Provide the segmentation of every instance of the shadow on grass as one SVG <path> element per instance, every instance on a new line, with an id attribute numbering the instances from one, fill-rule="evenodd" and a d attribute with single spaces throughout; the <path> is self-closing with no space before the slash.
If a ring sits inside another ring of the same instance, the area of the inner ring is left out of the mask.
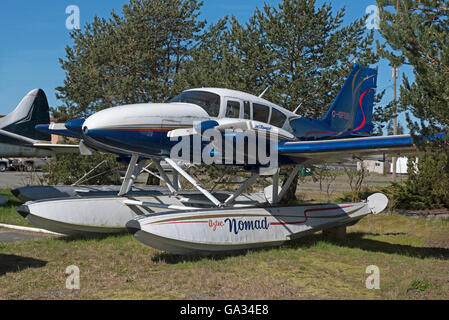
<path id="1" fill-rule="evenodd" d="M 316 245 L 320 242 L 325 242 L 342 247 L 353 248 L 371 252 L 391 254 L 397 254 L 420 259 L 429 258 L 444 259 L 449 259 L 449 249 L 445 248 L 427 247 L 416 247 L 408 245 L 394 244 L 386 242 L 363 238 L 368 235 L 381 235 L 377 234 L 358 232 L 348 233 L 347 240 L 337 240 L 328 238 L 321 234 L 315 234 L 289 241 L 279 246 L 241 250 L 227 253 L 214 254 L 208 255 L 180 255 L 164 252 L 155 254 L 152 258 L 152 262 L 164 262 L 170 264 L 174 264 L 188 262 L 195 262 L 203 259 L 214 260 L 220 260 L 232 257 L 245 255 L 251 252 L 259 252 L 275 250 L 282 250 L 282 248 L 301 249 L 305 249 L 310 248 Z M 403 233 L 388 234 L 391 235 L 402 235 Z"/>
<path id="2" fill-rule="evenodd" d="M 359 249 L 371 252 L 391 254 L 397 254 L 411 257 L 425 259 L 423 258 L 449 259 L 449 249 L 437 247 L 417 247 L 409 245 L 397 244 L 393 244 L 388 242 L 375 240 L 366 238 L 366 236 L 378 236 L 383 235 L 394 236 L 403 235 L 406 233 L 388 233 L 384 234 L 357 232 L 349 232 L 346 240 L 337 240 L 326 237 L 322 234 L 313 234 L 289 241 L 281 245 L 262 248 L 248 249 L 234 251 L 215 254 L 203 254 L 181 255 L 164 252 L 158 252 L 151 257 L 152 262 L 164 262 L 170 264 L 174 264 L 188 262 L 196 262 L 204 259 L 211 260 L 222 260 L 227 258 L 246 255 L 250 252 L 259 252 L 277 250 L 284 248 L 297 249 L 307 249 L 316 245 L 320 242 L 325 242 L 342 247 Z M 109 238 L 120 237 L 130 234 L 126 232 L 115 234 L 99 234 L 87 236 L 86 235 L 78 236 L 69 236 L 57 237 L 55 240 L 59 241 L 70 242 L 82 240 L 96 240 L 100 241 Z"/>
<path id="3" fill-rule="evenodd" d="M 313 246 L 318 242 L 325 241 L 338 246 L 350 248 L 355 248 L 371 252 L 391 254 L 397 254 L 411 257 L 424 259 L 424 258 L 449 259 L 449 249 L 445 248 L 429 247 L 417 247 L 409 245 L 398 244 L 394 244 L 387 242 L 370 239 L 366 239 L 365 236 L 369 235 L 374 236 L 379 236 L 380 234 L 367 233 L 361 232 L 352 232 L 347 234 L 347 240 L 338 240 L 326 238 L 321 234 L 313 235 L 288 242 L 283 245 L 284 247 L 297 248 L 307 248 Z M 392 235 L 400 235 L 403 233 L 395 233 Z"/>
<path id="4" fill-rule="evenodd" d="M 8 196 L 9 197 L 8 202 L 3 205 L 3 207 L 17 207 L 23 204 L 26 201 L 22 201 L 15 196 L 9 189 L 0 189 L 0 195 Z"/>
<path id="5" fill-rule="evenodd" d="M 151 260 L 154 262 L 163 262 L 169 264 L 173 264 L 189 262 L 196 262 L 204 259 L 217 261 L 225 259 L 234 256 L 238 256 L 245 255 L 251 250 L 237 250 L 237 251 L 221 253 L 217 254 L 211 254 L 205 255 L 207 254 L 199 255 L 201 254 L 182 255 L 165 252 L 161 252 L 156 254 L 152 256 Z M 254 251 L 258 249 L 253 249 Z"/>
<path id="6" fill-rule="evenodd" d="M 15 255 L 0 254 L 0 276 L 2 276 L 9 272 L 18 272 L 25 269 L 30 268 L 39 268 L 44 267 L 47 263 L 47 261 L 26 257 L 19 256 Z"/>

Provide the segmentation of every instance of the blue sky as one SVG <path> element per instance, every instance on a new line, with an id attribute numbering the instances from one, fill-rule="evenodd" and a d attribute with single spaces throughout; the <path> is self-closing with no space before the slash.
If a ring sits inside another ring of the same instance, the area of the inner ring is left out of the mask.
<path id="1" fill-rule="evenodd" d="M 41 88 L 46 92 L 50 106 L 56 107 L 61 104 L 55 97 L 56 87 L 62 85 L 65 77 L 64 72 L 60 69 L 59 58 L 65 57 L 65 46 L 72 44 L 69 35 L 70 31 L 65 26 L 67 17 L 66 10 L 67 6 L 72 5 L 78 6 L 80 10 L 81 27 L 86 23 L 92 21 L 94 16 L 107 17 L 113 8 L 117 13 L 128 0 L 110 0 L 106 1 L 92 0 L 54 0 L 32 1 L 2 0 L 2 9 L 0 13 L 0 39 L 2 40 L 0 48 L 0 114 L 6 114 L 12 111 L 25 94 L 35 88 Z M 256 7 L 262 7 L 265 2 L 275 5 L 279 0 L 268 1 L 264 0 L 205 0 L 201 12 L 201 17 L 211 23 L 226 15 L 234 15 L 242 22 L 246 21 L 252 14 Z M 349 0 L 343 1 L 331 0 L 333 9 L 337 10 L 345 6 L 346 10 L 345 24 L 364 16 L 367 6 L 375 4 L 375 0 Z M 392 80 L 392 72 L 387 61 L 380 61 L 379 66 L 378 89 L 387 89 L 382 103 L 390 101 L 393 97 Z M 412 78 L 411 71 L 404 67 L 400 71 L 400 82 L 402 71 Z M 317 0 L 318 6 L 329 0 Z M 398 120 L 405 124 L 403 114 Z M 382 40 L 376 30 L 376 38 Z"/>

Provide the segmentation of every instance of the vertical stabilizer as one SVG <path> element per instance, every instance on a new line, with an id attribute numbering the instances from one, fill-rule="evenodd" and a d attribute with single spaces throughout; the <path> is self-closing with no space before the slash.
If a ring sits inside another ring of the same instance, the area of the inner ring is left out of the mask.
<path id="1" fill-rule="evenodd" d="M 50 120 L 49 115 L 49 107 L 46 95 L 42 89 L 34 89 L 26 95 L 12 112 L 0 120 L 0 128 L 9 132 L 37 140 L 51 141 L 51 135 L 47 133 L 37 132 L 34 127 L 39 124 L 49 124 Z"/>
<path id="2" fill-rule="evenodd" d="M 357 65 L 354 65 L 353 69 L 323 120 L 323 123 L 327 125 L 332 131 L 339 132 L 368 133 L 373 130 L 372 119 L 374 96 L 377 80 L 377 70 Z"/>

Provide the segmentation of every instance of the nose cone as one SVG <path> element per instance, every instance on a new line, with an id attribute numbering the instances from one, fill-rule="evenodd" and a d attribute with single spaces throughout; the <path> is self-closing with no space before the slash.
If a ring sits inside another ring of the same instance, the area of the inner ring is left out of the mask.
<path id="1" fill-rule="evenodd" d="M 90 116 L 82 125 L 83 135 L 86 141 L 92 144 L 121 151 L 121 153 L 128 154 L 131 152 L 152 152 L 155 147 L 160 148 L 159 142 L 162 136 L 166 136 L 166 132 L 161 127 L 161 113 L 165 106 L 164 104 L 161 109 L 158 104 L 139 104 L 135 105 L 129 105 L 110 108 L 100 111 Z"/>
<path id="2" fill-rule="evenodd" d="M 85 119 L 84 118 L 80 118 L 78 119 L 72 120 L 66 123 L 65 126 L 68 130 L 72 132 L 82 136 L 82 127 L 85 121 Z"/>
<path id="3" fill-rule="evenodd" d="M 29 207 L 26 205 L 22 205 L 17 208 L 17 212 L 24 218 L 26 218 L 30 213 Z"/>
<path id="4" fill-rule="evenodd" d="M 137 220 L 133 219 L 134 220 L 131 220 L 126 223 L 126 227 L 129 233 L 133 234 L 133 235 L 137 232 L 141 230 L 140 224 Z"/>

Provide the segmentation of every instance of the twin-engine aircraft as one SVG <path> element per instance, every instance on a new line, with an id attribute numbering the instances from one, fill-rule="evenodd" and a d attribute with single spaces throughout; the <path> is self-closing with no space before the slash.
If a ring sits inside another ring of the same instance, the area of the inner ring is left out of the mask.
<path id="1" fill-rule="evenodd" d="M 51 137 L 50 134 L 37 131 L 34 127 L 39 124 L 49 124 L 50 120 L 49 115 L 49 107 L 45 93 L 40 89 L 34 89 L 27 94 L 10 114 L 0 119 L 0 157 L 41 157 L 50 156 L 54 154 L 69 153 L 78 153 L 78 145 L 50 144 Z"/>
<path id="2" fill-rule="evenodd" d="M 257 96 L 229 89 L 205 88 L 186 90 L 167 103 L 150 103 L 119 106 L 100 111 L 85 119 L 72 120 L 63 126 L 39 125 L 35 128 L 43 132 L 80 137 L 80 151 L 85 155 L 97 150 L 115 153 L 130 163 L 118 195 L 113 197 L 53 199 L 26 203 L 17 210 L 31 222 L 46 229 L 66 234 L 118 232 L 126 227 L 139 240 L 155 248 L 177 253 L 218 252 L 279 244 L 304 234 L 332 227 L 343 226 L 356 222 L 367 214 L 382 212 L 389 201 L 383 194 L 377 194 L 360 203 L 289 206 L 279 204 L 301 167 L 327 163 L 338 163 L 368 156 L 386 154 L 391 155 L 415 150 L 411 136 L 368 136 L 373 129 L 372 120 L 374 95 L 378 71 L 354 64 L 353 69 L 324 118 L 320 120 L 301 117 L 296 114 Z M 252 174 L 234 193 L 226 194 L 207 189 L 186 171 L 182 162 L 241 166 Z M 136 178 L 150 158 L 159 172 L 158 177 L 166 183 L 169 193 L 154 193 L 145 198 L 133 196 L 130 192 Z M 265 189 L 262 196 L 242 193 L 261 175 L 272 175 L 273 184 Z M 180 174 L 199 191 L 197 195 L 181 190 Z M 292 169 L 282 184 L 279 180 L 279 167 L 291 165 Z M 172 178 L 168 177 L 163 167 L 162 161 L 173 169 Z"/>
<path id="3" fill-rule="evenodd" d="M 231 150 L 232 161 L 223 161 L 223 164 L 241 164 L 252 169 L 263 164 L 248 156 L 252 147 L 250 137 L 256 135 L 266 135 L 266 142 L 276 138 L 276 150 L 269 146 L 267 151 L 276 152 L 278 165 L 334 163 L 375 154 L 393 154 L 400 151 L 414 150 L 412 138 L 408 135 L 392 136 L 368 136 L 373 129 L 372 120 L 374 94 L 377 78 L 377 70 L 365 67 L 354 65 L 353 69 L 323 120 L 301 117 L 294 113 L 257 96 L 229 89 L 205 88 L 187 90 L 166 103 L 149 103 L 119 106 L 99 111 L 86 119 L 78 119 L 68 122 L 65 126 L 67 130 L 51 130 L 48 125 L 35 127 L 41 131 L 81 137 L 81 151 L 88 154 L 90 149 L 112 152 L 124 156 L 134 155 L 143 158 L 168 158 L 180 155 L 172 150 L 184 137 L 205 136 L 205 132 L 220 133 L 224 141 L 231 142 L 236 150 Z M 218 145 L 209 137 L 200 140 L 200 149 L 195 148 L 191 138 L 189 155 L 182 155 L 184 161 L 198 159 L 194 152 L 227 159 L 223 145 Z M 244 155 L 242 163 L 236 163 L 236 157 L 239 153 Z M 240 148 L 236 148 L 238 141 L 244 141 Z M 256 144 L 265 144 L 255 140 Z M 208 153 L 203 152 L 206 147 Z"/>

